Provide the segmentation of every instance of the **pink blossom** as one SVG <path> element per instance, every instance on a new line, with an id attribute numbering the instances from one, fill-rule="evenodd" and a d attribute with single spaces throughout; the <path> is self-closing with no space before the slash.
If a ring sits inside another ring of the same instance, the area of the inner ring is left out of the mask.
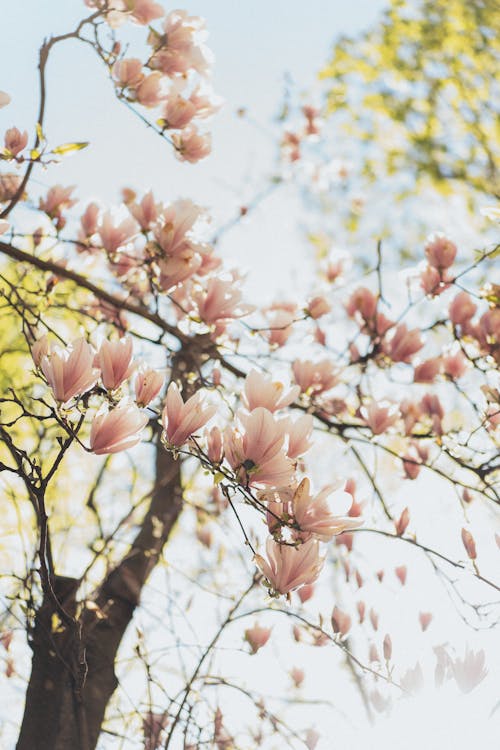
<path id="1" fill-rule="evenodd" d="M 266 628 L 261 626 L 260 627 L 256 621 L 252 628 L 245 630 L 245 639 L 249 644 L 251 649 L 251 653 L 254 654 L 268 642 L 273 628 Z"/>
<path id="2" fill-rule="evenodd" d="M 135 22 L 141 25 L 148 25 L 152 21 L 161 17 L 164 15 L 164 8 L 153 0 L 132 0 L 132 2 L 128 1 L 132 18 Z"/>
<path id="3" fill-rule="evenodd" d="M 43 373 L 53 391 L 55 399 L 61 403 L 66 403 L 72 398 L 80 395 L 91 389 L 95 384 L 100 374 L 100 370 L 94 367 L 94 351 L 84 338 L 80 338 L 64 349 L 57 347 L 53 348 L 50 353 L 41 357 L 40 364 Z"/>
<path id="4" fill-rule="evenodd" d="M 319 740 L 321 735 L 313 728 L 309 728 L 306 733 L 305 744 L 308 750 L 315 750 L 317 744 Z"/>
<path id="5" fill-rule="evenodd" d="M 138 102 L 142 105 L 148 108 L 155 108 L 163 100 L 165 96 L 162 90 L 162 83 L 164 79 L 163 75 L 159 71 L 155 71 L 144 77 L 144 78 L 135 89 L 135 95 Z"/>
<path id="6" fill-rule="evenodd" d="M 420 460 L 414 456 L 407 453 L 403 458 L 403 469 L 407 478 L 411 480 L 415 480 L 418 476 L 420 472 L 421 468 L 420 464 Z"/>
<path id="7" fill-rule="evenodd" d="M 144 743 L 143 750 L 158 750 L 161 746 L 161 739 L 162 733 L 168 725 L 169 717 L 165 714 L 154 713 L 148 710 L 142 722 L 142 727 L 144 738 Z"/>
<path id="8" fill-rule="evenodd" d="M 165 381 L 164 375 L 150 368 L 146 368 L 139 371 L 135 380 L 135 395 L 136 401 L 139 406 L 145 407 L 154 400 L 161 390 Z"/>
<path id="9" fill-rule="evenodd" d="M 311 299 L 307 305 L 306 310 L 309 316 L 315 320 L 331 311 L 331 306 L 324 296 L 318 296 Z"/>
<path id="10" fill-rule="evenodd" d="M 209 405 L 204 401 L 202 392 L 198 391 L 184 403 L 178 387 L 175 382 L 171 382 L 167 390 L 166 403 L 162 413 L 162 420 L 168 446 L 181 447 L 193 434 L 207 423 L 215 413 L 218 408 L 214 405 Z"/>
<path id="11" fill-rule="evenodd" d="M 296 399 L 300 392 L 299 386 L 295 386 L 285 389 L 284 384 L 278 381 L 274 381 L 255 370 L 251 370 L 246 377 L 244 387 L 243 398 L 243 402 L 246 408 L 250 411 L 260 406 L 265 408 L 272 413 L 288 406 Z"/>
<path id="12" fill-rule="evenodd" d="M 74 189 L 74 186 L 65 188 L 57 184 L 49 189 L 46 197 L 39 200 L 39 208 L 46 213 L 52 218 L 58 217 L 63 209 L 72 207 L 77 201 L 70 197 Z"/>
<path id="13" fill-rule="evenodd" d="M 267 337 L 270 345 L 279 347 L 284 345 L 292 333 L 292 324 L 294 321 L 294 315 L 292 311 L 283 309 L 276 309 L 268 313 L 269 329 L 267 332 Z"/>
<path id="14" fill-rule="evenodd" d="M 135 445 L 140 441 L 142 431 L 148 421 L 147 415 L 140 411 L 135 404 L 122 403 L 110 411 L 103 411 L 96 415 L 92 423 L 90 437 L 90 445 L 92 452 L 98 455 L 115 453 L 129 448 Z"/>
<path id="15" fill-rule="evenodd" d="M 135 89 L 141 84 L 144 79 L 143 67 L 141 59 L 136 58 L 125 58 L 118 61 L 113 65 L 112 71 L 113 77 L 118 85 L 123 88 L 128 88 Z"/>
<path id="16" fill-rule="evenodd" d="M 398 536 L 402 536 L 406 530 L 409 524 L 410 516 L 408 506 L 402 511 L 401 515 L 396 523 L 396 533 Z"/>
<path id="17" fill-rule="evenodd" d="M 178 200 L 163 210 L 158 223 L 154 231 L 155 238 L 163 253 L 168 256 L 180 256 L 193 255 L 192 231 L 195 224 L 203 213 L 203 209 L 188 200 Z"/>
<path id="18" fill-rule="evenodd" d="M 158 69 L 170 76 L 187 73 L 190 67 L 202 75 L 207 73 L 211 60 L 210 51 L 201 43 L 206 35 L 204 28 L 204 22 L 202 18 L 188 15 L 185 10 L 175 10 L 167 15 L 164 26 L 165 34 L 161 36 L 155 33 L 151 35 L 148 41 L 154 46 L 155 50 L 150 62 L 151 68 Z"/>
<path id="19" fill-rule="evenodd" d="M 295 459 L 304 455 L 310 449 L 312 445 L 311 437 L 313 428 L 313 419 L 312 415 L 304 414 L 294 421 L 289 418 L 282 420 L 289 437 L 287 452 L 288 458 Z"/>
<path id="20" fill-rule="evenodd" d="M 361 407 L 360 412 L 364 420 L 371 430 L 374 435 L 382 434 L 388 430 L 388 428 L 395 424 L 399 417 L 399 410 L 397 406 L 389 404 L 387 406 L 382 402 L 371 401 L 367 406 Z"/>
<path id="21" fill-rule="evenodd" d="M 441 357 L 436 357 L 425 360 L 414 367 L 414 383 L 432 383 L 440 372 L 442 368 L 442 361 Z"/>
<path id="22" fill-rule="evenodd" d="M 128 206 L 129 210 L 140 226 L 142 230 L 149 230 L 154 222 L 158 219 L 160 205 L 155 203 L 154 197 L 152 191 L 150 191 L 144 195 L 140 203 L 131 202 Z"/>
<path id="23" fill-rule="evenodd" d="M 222 461 L 224 453 L 223 452 L 223 439 L 221 431 L 218 426 L 213 426 L 206 436 L 207 438 L 207 456 L 211 463 L 217 465 Z"/>
<path id="24" fill-rule="evenodd" d="M 422 348 L 424 344 L 420 337 L 420 332 L 416 329 L 409 330 L 405 324 L 399 324 L 396 328 L 392 336 L 389 340 L 385 339 L 383 345 L 383 350 L 394 363 L 399 362 L 410 363 L 414 354 Z"/>
<path id="25" fill-rule="evenodd" d="M 32 344 L 31 348 L 31 352 L 32 358 L 36 367 L 39 368 L 43 357 L 48 355 L 49 351 L 48 340 L 47 335 L 43 335 L 42 337 L 38 339 Z"/>
<path id="26" fill-rule="evenodd" d="M 10 103 L 11 99 L 11 98 L 6 92 L 0 91 L 0 108 L 2 108 L 6 106 Z"/>
<path id="27" fill-rule="evenodd" d="M 118 388 L 131 374 L 133 370 L 132 362 L 133 350 L 133 345 L 132 340 L 128 337 L 124 337 L 116 341 L 103 341 L 95 359 L 95 365 L 101 369 L 101 378 L 105 388 L 112 391 Z"/>
<path id="28" fill-rule="evenodd" d="M 19 175 L 11 173 L 0 174 L 0 202 L 2 202 L 13 199 L 17 192 L 21 184 L 21 178 Z"/>
<path id="29" fill-rule="evenodd" d="M 475 560 L 477 558 L 477 554 L 475 542 L 474 538 L 470 532 L 462 527 L 461 534 L 463 544 L 468 556 L 471 560 Z"/>
<path id="30" fill-rule="evenodd" d="M 444 373 L 453 380 L 457 380 L 462 377 L 468 368 L 469 364 L 465 356 L 461 350 L 457 350 L 456 352 L 443 356 L 442 360 Z"/>
<path id="31" fill-rule="evenodd" d="M 453 676 L 461 692 L 466 693 L 470 692 L 483 681 L 486 676 L 488 671 L 485 667 L 485 654 L 483 650 L 476 652 L 472 651 L 467 646 L 463 659 L 456 658 L 451 664 L 451 668 Z"/>
<path id="32" fill-rule="evenodd" d="M 194 253 L 186 257 L 176 256 L 158 262 L 159 275 L 158 282 L 161 289 L 165 292 L 171 291 L 174 287 L 186 281 L 198 271 L 201 263 L 201 257 Z"/>
<path id="33" fill-rule="evenodd" d="M 5 233 L 9 228 L 10 226 L 9 222 L 6 221 L 2 219 L 0 221 L 0 235 Z"/>
<path id="34" fill-rule="evenodd" d="M 278 487 L 289 483 L 294 467 L 293 462 L 287 457 L 283 448 L 285 437 L 284 424 L 275 420 L 270 412 L 262 407 L 258 407 L 249 414 L 240 413 L 239 419 L 244 429 L 243 433 L 227 428 L 224 435 L 224 442 L 226 458 L 241 482 L 270 487 Z"/>
<path id="35" fill-rule="evenodd" d="M 233 278 L 223 279 L 217 276 L 213 276 L 209 278 L 205 288 L 200 290 L 193 291 L 192 298 L 196 305 L 200 319 L 207 324 L 211 324 L 221 321 L 242 317 L 255 309 L 249 305 L 241 304 L 242 294 L 241 290 L 237 287 Z"/>
<path id="36" fill-rule="evenodd" d="M 99 206 L 95 202 L 91 202 L 87 207 L 80 220 L 82 231 L 85 238 L 88 238 L 97 232 L 99 211 Z"/>
<path id="37" fill-rule="evenodd" d="M 428 612 L 420 612 L 419 615 L 419 620 L 420 626 L 423 632 L 425 632 L 429 626 L 433 618 L 433 617 L 432 613 Z"/>
<path id="38" fill-rule="evenodd" d="M 427 265 L 420 274 L 420 286 L 427 295 L 433 296 L 437 296 L 442 293 L 446 289 L 448 285 L 444 284 L 442 280 L 442 276 L 438 270 L 433 266 Z"/>
<path id="39" fill-rule="evenodd" d="M 192 99 L 183 97 L 179 89 L 174 88 L 169 95 L 163 110 L 163 117 L 165 121 L 165 128 L 172 129 L 182 129 L 186 127 L 197 114 L 197 109 L 195 104 Z"/>
<path id="40" fill-rule="evenodd" d="M 350 615 L 339 608 L 335 606 L 332 613 L 331 619 L 333 631 L 335 634 L 339 633 L 343 636 L 347 635 L 351 628 L 352 621 Z"/>
<path id="41" fill-rule="evenodd" d="M 428 241 L 425 247 L 425 253 L 430 265 L 440 270 L 446 269 L 454 262 L 457 251 L 457 246 L 443 235 L 436 235 Z"/>
<path id="42" fill-rule="evenodd" d="M 193 125 L 189 125 L 186 129 L 172 135 L 172 141 L 175 147 L 175 155 L 181 161 L 186 161 L 190 163 L 196 163 L 210 154 L 211 150 L 211 135 L 208 133 L 200 134 Z"/>
<path id="43" fill-rule="evenodd" d="M 299 386 L 302 393 L 313 394 L 318 394 L 329 390 L 335 386 L 339 381 L 339 374 L 330 360 L 325 359 L 318 362 L 313 362 L 309 360 L 297 360 L 293 363 L 292 368 L 295 380 Z"/>
<path id="44" fill-rule="evenodd" d="M 297 487 L 292 500 L 292 507 L 294 518 L 300 529 L 299 536 L 303 537 L 303 533 L 324 542 L 330 541 L 334 536 L 347 530 L 361 526 L 362 520 L 350 518 L 347 514 L 352 502 L 352 498 L 350 494 L 332 487 L 325 487 L 317 496 L 312 497 L 310 493 L 310 483 L 308 478 L 304 478 Z"/>
<path id="45" fill-rule="evenodd" d="M 477 306 L 466 291 L 460 291 L 449 305 L 449 313 L 450 319 L 455 326 L 459 325 L 463 326 L 471 321 L 477 309 Z"/>
<path id="46" fill-rule="evenodd" d="M 125 219 L 118 224 L 115 224 L 111 214 L 108 212 L 103 216 L 98 229 L 102 244 L 105 250 L 111 255 L 116 252 L 119 248 L 127 244 L 137 233 L 137 226 L 131 217 Z"/>
<path id="47" fill-rule="evenodd" d="M 305 584 L 299 589 L 297 593 L 301 603 L 305 603 L 307 601 L 312 598 L 315 589 L 314 584 Z"/>
<path id="48" fill-rule="evenodd" d="M 354 317 L 357 313 L 365 322 L 369 322 L 373 320 L 375 316 L 377 305 L 377 298 L 370 290 L 365 287 L 360 287 L 354 291 L 346 305 L 346 311 L 349 317 Z"/>
<path id="49" fill-rule="evenodd" d="M 407 572 L 407 568 L 404 564 L 395 568 L 394 571 L 402 586 L 404 586 L 406 582 Z"/>
<path id="50" fill-rule="evenodd" d="M 301 686 L 305 678 L 305 673 L 303 669 L 297 667 L 293 667 L 290 671 L 290 675 L 295 687 L 298 688 Z"/>
<path id="51" fill-rule="evenodd" d="M 358 601 L 356 606 L 358 611 L 359 623 L 361 624 L 363 623 L 365 618 L 366 608 L 365 602 L 361 600 L 362 601 Z"/>
<path id="52" fill-rule="evenodd" d="M 384 658 L 387 662 L 391 659 L 392 653 L 392 642 L 391 638 L 389 634 L 386 634 L 383 640 L 383 652 Z"/>
<path id="53" fill-rule="evenodd" d="M 267 561 L 259 555 L 255 555 L 255 563 L 268 581 L 276 594 L 287 594 L 305 584 L 313 583 L 318 577 L 325 559 L 319 557 L 319 545 L 316 540 L 310 539 L 297 547 L 282 545 L 269 538 L 266 545 Z"/>
<path id="54" fill-rule="evenodd" d="M 4 139 L 5 147 L 10 154 L 15 157 L 27 146 L 28 140 L 28 131 L 20 132 L 17 127 L 12 127 L 5 132 L 5 137 Z"/>
<path id="55" fill-rule="evenodd" d="M 371 608 L 369 614 L 370 621 L 373 628 L 376 632 L 378 629 L 378 625 L 379 619 L 378 615 L 373 608 Z"/>

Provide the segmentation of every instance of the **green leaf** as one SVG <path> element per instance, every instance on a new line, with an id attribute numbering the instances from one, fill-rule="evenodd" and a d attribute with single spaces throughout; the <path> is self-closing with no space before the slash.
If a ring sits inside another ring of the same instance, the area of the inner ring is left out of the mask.
<path id="1" fill-rule="evenodd" d="M 70 143 L 63 144 L 52 149 L 52 153 L 57 154 L 64 155 L 72 152 L 81 150 L 85 148 L 89 145 L 89 142 L 76 142 Z"/>

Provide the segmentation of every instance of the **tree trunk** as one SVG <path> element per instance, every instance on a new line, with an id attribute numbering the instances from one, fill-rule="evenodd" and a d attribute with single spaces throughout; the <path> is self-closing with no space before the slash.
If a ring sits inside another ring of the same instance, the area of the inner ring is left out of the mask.
<path id="1" fill-rule="evenodd" d="M 93 599 L 99 610 L 85 608 L 81 618 L 81 645 L 76 630 L 54 625 L 54 606 L 46 597 L 37 613 L 31 644 L 33 654 L 31 675 L 26 695 L 25 711 L 16 750 L 95 750 L 107 705 L 117 685 L 114 664 L 120 644 L 138 603 L 141 591 L 166 542 L 182 508 L 182 493 L 180 481 L 180 462 L 173 459 L 160 442 L 160 429 L 156 428 L 156 479 L 150 505 L 128 554 L 106 578 Z M 75 614 L 78 580 L 56 576 L 53 585 L 56 596 L 69 614 Z M 97 616 L 100 612 L 105 616 L 101 619 Z"/>

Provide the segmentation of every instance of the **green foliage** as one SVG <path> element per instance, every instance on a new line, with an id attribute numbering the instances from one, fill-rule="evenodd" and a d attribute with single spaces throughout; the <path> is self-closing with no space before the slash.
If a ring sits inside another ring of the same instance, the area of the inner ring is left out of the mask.
<path id="1" fill-rule="evenodd" d="M 331 60 L 319 75 L 328 82 L 327 107 L 330 116 L 340 112 L 350 131 L 359 135 L 368 145 L 366 160 L 374 159 L 373 151 L 381 148 L 382 156 L 378 161 L 387 174 L 410 170 L 414 177 L 415 191 L 430 179 L 435 188 L 445 193 L 460 183 L 479 192 L 498 196 L 500 192 L 500 55 L 500 4 L 494 0 L 391 0 L 390 6 L 379 23 L 357 39 L 341 38 L 334 48 Z"/>

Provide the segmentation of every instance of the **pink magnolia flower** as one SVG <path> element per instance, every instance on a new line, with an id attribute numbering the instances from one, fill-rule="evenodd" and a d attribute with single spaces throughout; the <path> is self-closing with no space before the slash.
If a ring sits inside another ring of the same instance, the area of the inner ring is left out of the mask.
<path id="1" fill-rule="evenodd" d="M 470 532 L 462 527 L 461 534 L 463 544 L 468 556 L 471 560 L 475 560 L 477 558 L 477 554 L 475 542 L 474 538 Z"/>
<path id="2" fill-rule="evenodd" d="M 224 435 L 224 442 L 226 458 L 231 466 L 235 471 L 240 481 L 246 484 L 254 484 L 271 487 L 280 487 L 288 484 L 294 469 L 294 464 L 287 456 L 283 448 L 285 440 L 285 434 L 282 422 L 275 421 L 272 414 L 266 409 L 262 407 L 258 407 L 249 414 L 239 413 L 239 419 L 244 429 L 243 433 L 227 428 Z"/>
<path id="3" fill-rule="evenodd" d="M 267 333 L 267 338 L 270 345 L 279 347 L 284 345 L 292 333 L 292 324 L 295 320 L 294 313 L 289 310 L 279 308 L 271 311 L 267 315 L 269 326 Z"/>
<path id="4" fill-rule="evenodd" d="M 141 25 L 148 25 L 152 21 L 161 17 L 164 15 L 164 8 L 153 0 L 132 0 L 132 2 L 128 1 L 128 6 L 130 10 L 132 18 L 135 22 Z"/>
<path id="5" fill-rule="evenodd" d="M 295 687 L 298 688 L 301 686 L 305 678 L 305 673 L 303 669 L 297 667 L 293 667 L 290 671 L 290 677 L 291 677 Z"/>
<path id="6" fill-rule="evenodd" d="M 4 144 L 6 149 L 15 157 L 26 148 L 28 141 L 28 134 L 25 130 L 22 134 L 17 127 L 12 127 L 5 132 Z"/>
<path id="7" fill-rule="evenodd" d="M 245 316 L 254 309 L 253 306 L 241 304 L 242 295 L 242 291 L 236 286 L 234 278 L 225 279 L 215 276 L 209 278 L 205 288 L 201 290 L 195 290 L 191 296 L 197 307 L 199 318 L 207 324 L 211 324 L 221 321 L 228 320 Z"/>
<path id="8" fill-rule="evenodd" d="M 155 202 L 152 191 L 150 191 L 144 195 L 140 203 L 131 202 L 128 206 L 129 210 L 140 226 L 142 230 L 149 230 L 157 219 L 159 214 L 160 205 Z"/>
<path id="9" fill-rule="evenodd" d="M 251 649 L 251 653 L 254 654 L 268 642 L 273 628 L 267 628 L 259 626 L 257 621 L 252 628 L 245 630 L 245 639 L 249 644 Z"/>
<path id="10" fill-rule="evenodd" d="M 402 536 L 406 530 L 409 524 L 410 519 L 410 515 L 408 507 L 407 507 L 402 511 L 401 515 L 396 523 L 396 533 L 398 536 Z"/>
<path id="11" fill-rule="evenodd" d="M 40 365 L 43 373 L 53 391 L 55 399 L 61 403 L 66 403 L 72 398 L 80 395 L 91 389 L 99 378 L 100 372 L 94 365 L 94 349 L 81 337 L 64 350 L 56 346 L 47 354 L 41 356 Z"/>
<path id="12" fill-rule="evenodd" d="M 40 367 L 42 358 L 49 354 L 49 348 L 47 335 L 43 335 L 42 337 L 38 339 L 32 344 L 31 348 L 31 352 L 32 358 L 36 367 L 38 368 Z"/>
<path id="13" fill-rule="evenodd" d="M 420 472 L 421 468 L 421 460 L 417 457 L 409 452 L 403 456 L 403 469 L 407 478 L 411 480 L 415 480 L 418 476 Z"/>
<path id="14" fill-rule="evenodd" d="M 164 26 L 165 34 L 161 36 L 155 33 L 150 35 L 149 42 L 156 48 L 149 64 L 152 68 L 157 69 L 170 76 L 187 73 L 190 68 L 195 70 L 202 75 L 207 74 L 211 61 L 211 56 L 209 51 L 202 43 L 206 36 L 204 20 L 196 16 L 189 16 L 185 10 L 175 10 L 167 15 Z"/>
<path id="15" fill-rule="evenodd" d="M 192 124 L 185 129 L 172 135 L 172 141 L 175 147 L 175 156 L 181 161 L 186 161 L 190 163 L 196 163 L 210 154 L 211 150 L 211 137 L 210 133 L 200 134 Z"/>
<path id="16" fill-rule="evenodd" d="M 351 628 L 352 621 L 350 615 L 342 610 L 336 606 L 334 606 L 331 618 L 332 625 L 333 631 L 335 634 L 339 633 L 343 636 L 347 635 Z"/>
<path id="17" fill-rule="evenodd" d="M 17 192 L 21 184 L 21 178 L 19 175 L 11 173 L 0 174 L 0 202 L 4 202 L 13 199 Z"/>
<path id="18" fill-rule="evenodd" d="M 394 571 L 402 586 L 404 586 L 406 582 L 407 574 L 407 568 L 404 564 L 395 568 Z"/>
<path id="19" fill-rule="evenodd" d="M 313 597 L 315 588 L 313 584 L 305 584 L 299 589 L 297 593 L 301 603 L 304 603 Z"/>
<path id="20" fill-rule="evenodd" d="M 115 81 L 120 87 L 135 89 L 141 84 L 144 79 L 143 67 L 141 59 L 136 58 L 125 58 L 118 61 L 113 65 L 112 74 Z"/>
<path id="21" fill-rule="evenodd" d="M 133 340 L 126 336 L 116 341 L 103 341 L 95 359 L 96 366 L 100 368 L 102 382 L 105 388 L 112 391 L 116 389 L 132 374 L 133 368 L 132 362 L 133 352 Z"/>
<path id="22" fill-rule="evenodd" d="M 242 397 L 243 402 L 246 408 L 250 411 L 260 406 L 273 413 L 290 405 L 298 396 L 301 389 L 297 386 L 293 386 L 285 390 L 284 384 L 278 381 L 274 381 L 270 378 L 255 370 L 251 370 L 246 377 Z"/>
<path id="23" fill-rule="evenodd" d="M 0 220 L 0 235 L 5 233 L 9 228 L 10 226 L 9 222 L 8 222 L 4 220 Z"/>
<path id="24" fill-rule="evenodd" d="M 268 581 L 276 594 L 287 594 L 305 584 L 313 583 L 318 577 L 325 559 L 319 557 L 319 543 L 315 540 L 311 539 L 296 547 L 282 545 L 269 538 L 266 545 L 267 560 L 259 555 L 255 555 L 255 563 Z"/>
<path id="25" fill-rule="evenodd" d="M 432 383 L 441 371 L 442 367 L 442 361 L 441 357 L 428 358 L 414 367 L 414 383 Z"/>
<path id="26" fill-rule="evenodd" d="M 52 218 L 58 217 L 63 209 L 72 207 L 77 201 L 71 197 L 71 194 L 75 188 L 73 186 L 65 188 L 57 184 L 49 189 L 46 197 L 39 200 L 39 208 L 46 213 Z"/>
<path id="27" fill-rule="evenodd" d="M 346 305 L 346 311 L 350 318 L 359 315 L 364 322 L 369 322 L 374 319 L 377 307 L 377 298 L 370 290 L 365 287 L 360 287 L 354 291 Z"/>
<path id="28" fill-rule="evenodd" d="M 468 368 L 469 364 L 467 359 L 461 350 L 457 350 L 456 352 L 443 356 L 442 360 L 444 373 L 450 378 L 454 380 L 457 380 L 463 376 Z"/>
<path id="29" fill-rule="evenodd" d="M 122 403 L 110 411 L 98 412 L 92 423 L 90 437 L 90 443 L 91 451 L 97 455 L 116 453 L 134 446 L 140 441 L 142 431 L 148 421 L 148 417 L 133 404 Z"/>
<path id="30" fill-rule="evenodd" d="M 142 727 L 144 739 L 144 743 L 143 750 L 160 750 L 162 734 L 168 725 L 169 719 L 166 714 L 155 713 L 148 711 L 142 721 Z"/>
<path id="31" fill-rule="evenodd" d="M 383 350 L 392 361 L 396 363 L 399 362 L 410 363 L 414 354 L 422 348 L 424 344 L 420 337 L 420 332 L 416 329 L 409 330 L 405 324 L 399 324 L 394 331 L 393 335 L 389 340 L 385 339 L 383 345 Z"/>
<path id="32" fill-rule="evenodd" d="M 185 98 L 182 94 L 181 88 L 174 85 L 166 101 L 163 111 L 163 117 L 165 121 L 165 127 L 169 129 L 184 129 L 197 114 L 197 108 L 195 103 L 191 97 Z"/>
<path id="33" fill-rule="evenodd" d="M 202 392 L 198 391 L 184 403 L 176 382 L 171 382 L 167 390 L 166 403 L 162 415 L 162 420 L 168 445 L 177 447 L 181 447 L 193 434 L 207 423 L 215 413 L 218 408 L 214 405 L 209 405 L 204 402 Z"/>
<path id="34" fill-rule="evenodd" d="M 292 460 L 304 455 L 311 447 L 312 445 L 311 437 L 313 429 L 313 415 L 305 414 L 293 421 L 288 417 L 282 421 L 288 434 L 288 443 L 287 454 Z"/>
<path id="35" fill-rule="evenodd" d="M 91 202 L 87 207 L 80 220 L 83 237 L 88 238 L 97 232 L 99 212 L 99 206 L 95 202 Z"/>
<path id="36" fill-rule="evenodd" d="M 359 622 L 361 624 L 364 622 L 366 610 L 366 606 L 364 601 L 360 600 L 359 602 L 358 600 L 356 607 L 357 607 Z"/>
<path id="37" fill-rule="evenodd" d="M 306 733 L 305 739 L 305 743 L 308 750 L 315 750 L 316 747 L 321 735 L 313 728 L 309 728 Z"/>
<path id="38" fill-rule="evenodd" d="M 467 646 L 463 659 L 457 658 L 451 662 L 451 670 L 454 678 L 461 692 L 466 693 L 470 692 L 483 681 L 486 676 L 488 671 L 485 667 L 485 654 L 483 650 L 476 652 L 472 651 Z"/>
<path id="39" fill-rule="evenodd" d="M 311 536 L 321 541 L 326 542 L 346 530 L 355 528 L 361 525 L 362 521 L 348 516 L 348 511 L 352 503 L 352 495 L 336 488 L 330 486 L 325 488 L 314 498 L 310 495 L 310 483 L 308 478 L 304 478 L 297 487 L 292 500 L 292 508 L 294 518 L 300 528 L 299 537 L 305 533 L 307 538 Z"/>
<path id="40" fill-rule="evenodd" d="M 203 209 L 186 198 L 175 202 L 164 209 L 154 230 L 154 236 L 163 253 L 168 256 L 186 256 L 186 250 L 192 255 L 193 251 L 192 231 L 195 225 L 203 213 Z"/>
<path id="41" fill-rule="evenodd" d="M 161 289 L 166 292 L 172 289 L 179 284 L 185 282 L 197 272 L 201 263 L 201 257 L 193 253 L 188 257 L 183 257 L 175 256 L 158 262 L 159 273 L 158 282 Z"/>
<path id="42" fill-rule="evenodd" d="M 457 246 L 443 235 L 436 235 L 428 241 L 425 247 L 425 253 L 430 265 L 440 270 L 445 269 L 452 265 L 455 259 L 457 251 Z"/>
<path id="43" fill-rule="evenodd" d="M 399 410 L 397 405 L 388 404 L 384 406 L 385 401 L 380 403 L 372 401 L 366 406 L 361 407 L 360 412 L 364 420 L 371 430 L 374 435 L 382 434 L 398 420 L 399 416 Z"/>
<path id="44" fill-rule="evenodd" d="M 378 629 L 378 625 L 379 619 L 378 615 L 373 608 L 371 608 L 369 614 L 370 622 L 374 630 L 377 631 Z"/>
<path id="45" fill-rule="evenodd" d="M 154 400 L 161 390 L 165 381 L 164 375 L 150 368 L 144 368 L 138 372 L 135 381 L 135 395 L 136 401 L 139 406 L 145 407 Z"/>
<path id="46" fill-rule="evenodd" d="M 159 105 L 165 96 L 162 89 L 162 85 L 164 78 L 161 72 L 155 71 L 143 78 L 143 80 L 139 83 L 135 89 L 135 95 L 138 102 L 142 105 L 148 108 L 153 108 Z"/>
<path id="47" fill-rule="evenodd" d="M 214 426 L 206 433 L 207 445 L 207 455 L 210 462 L 217 465 L 222 461 L 224 453 L 223 450 L 223 437 L 221 431 L 218 426 Z"/>
<path id="48" fill-rule="evenodd" d="M 2 108 L 6 106 L 10 103 L 11 99 L 11 97 L 6 92 L 0 91 L 0 108 Z"/>
<path id="49" fill-rule="evenodd" d="M 325 359 L 318 362 L 313 362 L 309 360 L 297 360 L 293 363 L 292 368 L 295 380 L 299 386 L 302 393 L 317 394 L 327 391 L 334 387 L 339 381 L 339 374 L 330 360 Z"/>
<path id="50" fill-rule="evenodd" d="M 455 326 L 459 325 L 463 326 L 470 322 L 474 315 L 477 309 L 477 305 L 472 300 L 468 293 L 464 291 L 460 291 L 455 297 L 450 304 L 449 309 L 449 313 L 450 319 Z"/>
<path id="51" fill-rule="evenodd" d="M 392 653 L 392 642 L 391 638 L 389 634 L 386 634 L 383 641 L 383 652 L 384 658 L 387 662 L 391 659 Z"/>
<path id="52" fill-rule="evenodd" d="M 423 632 L 425 632 L 429 626 L 433 618 L 433 617 L 432 613 L 428 612 L 420 612 L 419 615 L 419 620 L 420 626 Z"/>
<path id="53" fill-rule="evenodd" d="M 318 296 L 311 299 L 307 305 L 306 310 L 310 317 L 314 319 L 317 319 L 331 311 L 331 306 L 324 296 Z"/>
<path id="54" fill-rule="evenodd" d="M 104 214 L 98 229 L 103 247 L 109 254 L 113 254 L 121 247 L 127 244 L 137 233 L 137 226 L 134 220 L 130 217 L 125 219 L 118 224 L 115 224 L 113 218 L 109 212 Z"/>

